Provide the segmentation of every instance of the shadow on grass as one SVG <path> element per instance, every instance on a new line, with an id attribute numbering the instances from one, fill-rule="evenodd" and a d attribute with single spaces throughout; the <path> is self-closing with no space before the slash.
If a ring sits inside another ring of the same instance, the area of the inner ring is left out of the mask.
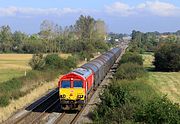
<path id="1" fill-rule="evenodd" d="M 149 72 L 156 72 L 158 71 L 154 68 L 156 67 L 145 67 L 145 70 Z"/>

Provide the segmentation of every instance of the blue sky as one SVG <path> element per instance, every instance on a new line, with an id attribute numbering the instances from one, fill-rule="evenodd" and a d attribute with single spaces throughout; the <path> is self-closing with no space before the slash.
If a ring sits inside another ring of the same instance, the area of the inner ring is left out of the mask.
<path id="1" fill-rule="evenodd" d="M 142 31 L 146 32 L 147 31 L 158 31 L 163 32 L 180 30 L 180 0 L 105 0 L 45 0 L 0 0 L 0 26 L 5 25 L 10 25 L 13 31 L 16 30 L 20 30 L 27 33 L 37 33 L 39 30 L 40 24 L 43 20 L 47 19 L 59 24 L 63 26 L 73 24 L 75 23 L 75 20 L 77 20 L 80 14 L 86 15 L 90 15 L 97 19 L 101 19 L 105 21 L 107 25 L 109 31 L 121 33 L 130 33 L 133 29 Z"/>

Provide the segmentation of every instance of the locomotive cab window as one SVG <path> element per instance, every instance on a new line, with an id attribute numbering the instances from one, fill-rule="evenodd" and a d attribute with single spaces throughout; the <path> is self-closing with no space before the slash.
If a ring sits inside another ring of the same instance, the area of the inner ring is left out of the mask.
<path id="1" fill-rule="evenodd" d="M 83 82 L 80 80 L 74 80 L 73 87 L 76 88 L 82 88 L 83 86 Z"/>
<path id="2" fill-rule="evenodd" d="M 63 80 L 61 83 L 61 88 L 70 88 L 70 80 Z"/>

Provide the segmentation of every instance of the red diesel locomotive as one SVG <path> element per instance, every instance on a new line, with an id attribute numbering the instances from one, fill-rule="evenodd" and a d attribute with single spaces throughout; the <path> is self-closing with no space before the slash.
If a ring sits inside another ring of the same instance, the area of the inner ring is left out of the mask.
<path id="1" fill-rule="evenodd" d="M 60 103 L 63 110 L 80 110 L 84 105 L 87 102 L 90 92 L 100 84 L 112 66 L 120 55 L 122 50 L 121 49 L 120 47 L 117 47 L 105 53 L 93 60 L 85 64 L 78 68 L 77 68 L 65 75 L 60 78 L 58 84 L 59 89 Z"/>

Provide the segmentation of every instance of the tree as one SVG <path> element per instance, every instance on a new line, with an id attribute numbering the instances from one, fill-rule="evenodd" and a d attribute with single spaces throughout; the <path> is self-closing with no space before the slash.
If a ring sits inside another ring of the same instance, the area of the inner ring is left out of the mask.
<path id="1" fill-rule="evenodd" d="M 99 40 L 100 39 L 105 39 L 106 38 L 107 30 L 105 23 L 103 20 L 97 20 L 95 23 L 95 30 L 97 34 Z"/>
<path id="2" fill-rule="evenodd" d="M 10 52 L 12 49 L 12 44 L 13 40 L 12 39 L 12 35 L 10 27 L 7 25 L 8 26 L 4 26 L 0 27 L 0 47 L 3 53 L 4 52 Z"/>
<path id="3" fill-rule="evenodd" d="M 15 31 L 13 34 L 13 42 L 14 40 L 13 45 L 13 51 L 18 52 L 22 52 L 23 43 L 26 39 L 27 41 L 27 35 L 19 31 Z"/>
<path id="4" fill-rule="evenodd" d="M 29 64 L 33 70 L 42 70 L 45 65 L 45 61 L 43 57 L 43 54 L 34 54 L 32 58 L 29 63 Z"/>
<path id="5" fill-rule="evenodd" d="M 180 44 L 178 43 L 165 43 L 164 45 L 163 43 L 155 53 L 155 58 L 154 63 L 156 70 L 161 71 L 180 71 Z"/>
<path id="6" fill-rule="evenodd" d="M 56 44 L 54 44 L 53 40 L 53 36 L 55 36 L 54 29 L 55 31 L 54 24 L 54 23 L 48 20 L 45 20 L 41 23 L 40 28 L 40 33 L 39 33 L 41 37 L 47 40 L 48 42 L 48 48 L 49 46 L 48 51 L 51 53 L 55 51 L 54 49 Z"/>
<path id="7" fill-rule="evenodd" d="M 82 14 L 76 22 L 75 25 L 75 29 L 77 34 L 79 38 L 86 41 L 86 40 L 90 40 L 92 38 L 92 34 L 94 30 L 95 21 L 94 18 L 93 18 L 89 16 L 84 16 Z"/>

